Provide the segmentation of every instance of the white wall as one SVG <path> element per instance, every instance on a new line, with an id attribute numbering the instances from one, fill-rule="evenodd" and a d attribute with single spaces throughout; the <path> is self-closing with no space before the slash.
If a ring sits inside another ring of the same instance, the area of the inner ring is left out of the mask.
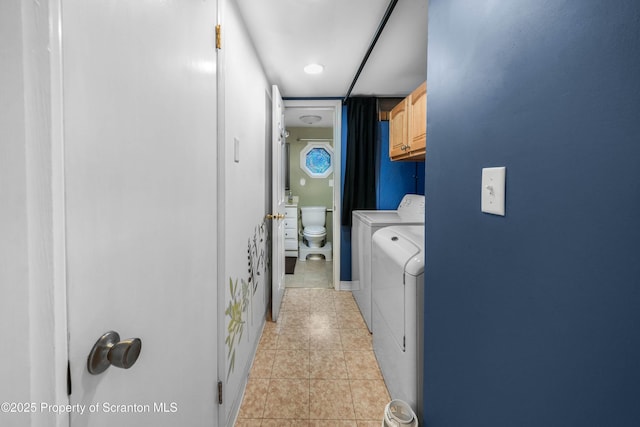
<path id="1" fill-rule="evenodd" d="M 224 200 L 221 204 L 224 208 L 224 270 L 225 310 L 233 299 L 229 289 L 229 280 L 238 281 L 238 296 L 241 292 L 242 281 L 248 282 L 248 258 L 249 240 L 257 237 L 258 255 L 266 253 L 267 235 L 259 230 L 260 225 L 270 226 L 270 223 L 264 223 L 266 199 L 265 189 L 266 139 L 267 120 L 271 120 L 267 101 L 270 95 L 271 89 L 253 46 L 233 1 L 227 1 L 223 8 L 222 24 L 224 89 L 224 140 L 218 142 L 224 144 Z M 249 283 L 248 301 L 242 314 L 245 322 L 242 339 L 235 344 L 235 364 L 226 381 L 225 394 L 226 423 L 230 422 L 237 410 L 255 349 L 264 323 L 269 282 L 266 277 L 265 263 L 254 266 L 257 272 L 255 293 L 253 283 Z M 240 146 L 238 163 L 234 159 L 234 139 L 238 139 Z M 226 359 L 224 375 L 228 372 L 230 360 Z M 225 332 L 230 318 L 225 314 Z M 228 354 L 225 346 L 225 359 Z"/>

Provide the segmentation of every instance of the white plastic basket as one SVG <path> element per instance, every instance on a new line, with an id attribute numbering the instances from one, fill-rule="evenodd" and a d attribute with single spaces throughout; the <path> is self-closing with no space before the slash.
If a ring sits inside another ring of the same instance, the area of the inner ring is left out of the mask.
<path id="1" fill-rule="evenodd" d="M 418 423 L 417 416 L 409 405 L 405 402 L 396 398 L 387 404 L 384 411 L 384 417 L 382 427 L 418 427 Z"/>

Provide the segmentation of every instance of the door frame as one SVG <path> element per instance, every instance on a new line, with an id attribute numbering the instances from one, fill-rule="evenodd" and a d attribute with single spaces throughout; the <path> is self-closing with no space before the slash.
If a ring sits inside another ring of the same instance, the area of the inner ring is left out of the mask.
<path id="1" fill-rule="evenodd" d="M 25 160 L 22 167 L 27 181 L 24 193 L 27 217 L 27 248 L 29 332 L 23 341 L 25 345 L 24 357 L 29 359 L 30 384 L 29 389 L 31 403 L 69 404 L 67 390 L 68 344 L 67 313 L 67 283 L 64 154 L 61 14 L 61 0 L 48 2 L 44 8 L 29 2 L 23 4 L 21 29 L 23 38 L 24 114 L 25 129 L 32 129 L 25 136 Z M 29 426 L 69 426 L 69 414 L 52 412 L 31 417 Z"/>
<path id="2" fill-rule="evenodd" d="M 284 104 L 285 108 L 300 108 L 314 110 L 333 110 L 333 158 L 334 164 L 333 179 L 334 181 L 333 194 L 333 282 L 335 290 L 341 290 L 340 274 L 341 232 L 341 199 L 342 177 L 342 101 L 338 99 L 288 99 L 284 98 Z"/>

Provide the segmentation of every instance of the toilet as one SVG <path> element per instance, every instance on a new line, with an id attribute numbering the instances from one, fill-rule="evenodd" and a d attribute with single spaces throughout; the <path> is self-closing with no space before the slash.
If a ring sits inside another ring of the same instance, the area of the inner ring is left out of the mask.
<path id="1" fill-rule="evenodd" d="M 303 238 L 299 245 L 299 261 L 305 261 L 308 255 L 323 255 L 326 261 L 332 261 L 332 250 L 331 243 L 326 241 L 326 230 L 325 226 L 326 210 L 325 206 L 307 206 L 301 208 L 301 215 L 303 228 L 302 235 Z"/>
<path id="2" fill-rule="evenodd" d="M 310 248 L 318 248 L 322 246 L 326 237 L 325 221 L 326 213 L 326 208 L 321 206 L 310 206 L 306 207 L 301 207 L 301 213 L 304 239 Z"/>

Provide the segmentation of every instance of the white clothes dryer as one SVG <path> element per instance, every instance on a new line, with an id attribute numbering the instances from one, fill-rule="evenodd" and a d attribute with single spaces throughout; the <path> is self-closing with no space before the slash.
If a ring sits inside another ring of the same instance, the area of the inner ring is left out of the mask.
<path id="1" fill-rule="evenodd" d="M 425 195 L 406 194 L 401 201 L 397 210 L 359 210 L 353 211 L 352 218 L 351 244 L 352 254 L 352 278 L 351 289 L 361 313 L 370 332 L 375 333 L 371 319 L 372 296 L 371 291 L 371 271 L 372 267 L 371 254 L 372 237 L 374 233 L 384 227 L 396 225 L 423 225 L 425 220 Z"/>
<path id="2" fill-rule="evenodd" d="M 423 362 L 424 282 L 424 225 L 422 226 L 394 226 L 381 229 L 373 235 L 373 272 L 372 281 L 373 302 L 372 315 L 374 331 L 373 338 L 373 348 L 386 384 L 392 399 L 400 399 L 409 404 L 421 420 L 422 412 Z"/>

